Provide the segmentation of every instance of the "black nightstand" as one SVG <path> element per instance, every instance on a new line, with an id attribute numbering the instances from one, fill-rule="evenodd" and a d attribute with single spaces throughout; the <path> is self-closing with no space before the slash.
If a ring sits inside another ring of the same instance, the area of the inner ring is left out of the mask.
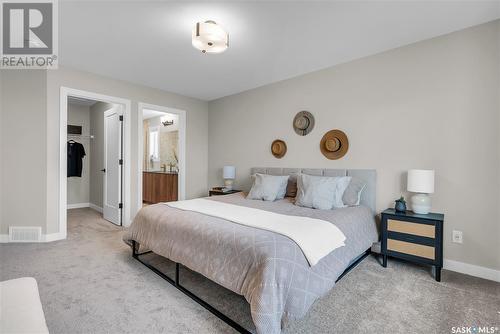
<path id="1" fill-rule="evenodd" d="M 423 264 L 431 265 L 435 267 L 435 277 L 436 281 L 441 281 L 441 270 L 443 266 L 443 230 L 444 214 L 437 213 L 421 214 L 417 214 L 407 210 L 406 213 L 398 213 L 393 209 L 387 209 L 381 213 L 381 229 L 382 233 L 381 248 L 381 252 L 383 256 L 383 266 L 387 268 L 387 257 L 389 256 Z"/>
<path id="2" fill-rule="evenodd" d="M 209 190 L 209 196 L 224 195 L 232 194 L 237 193 L 243 191 L 241 190 L 234 190 L 234 189 L 229 191 L 223 192 L 222 190 L 218 189 L 213 189 Z"/>

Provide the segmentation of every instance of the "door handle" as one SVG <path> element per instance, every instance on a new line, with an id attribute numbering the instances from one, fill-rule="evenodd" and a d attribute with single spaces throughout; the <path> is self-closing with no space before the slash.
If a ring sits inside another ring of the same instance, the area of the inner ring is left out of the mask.
<path id="1" fill-rule="evenodd" d="M 102 170 L 100 171 L 105 173 L 106 171 L 106 169 L 100 169 Z"/>

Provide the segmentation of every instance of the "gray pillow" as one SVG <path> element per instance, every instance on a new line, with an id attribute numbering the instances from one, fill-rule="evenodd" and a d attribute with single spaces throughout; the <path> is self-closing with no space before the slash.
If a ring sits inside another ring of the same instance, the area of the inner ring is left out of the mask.
<path id="1" fill-rule="evenodd" d="M 284 198 L 286 196 L 286 192 L 288 183 L 289 177 L 290 176 L 286 175 L 286 180 L 280 184 L 280 188 L 278 194 L 276 198 L 276 200 L 280 200 Z M 282 177 L 281 175 L 280 177 Z"/>
<path id="2" fill-rule="evenodd" d="M 360 201 L 362 192 L 365 188 L 366 187 L 366 183 L 362 180 L 357 178 L 352 178 L 348 186 L 343 195 L 343 196 L 342 200 L 345 205 L 350 206 L 356 206 L 360 205 Z"/>
<path id="3" fill-rule="evenodd" d="M 247 200 L 248 199 L 271 201 L 284 197 L 287 183 L 289 176 L 278 176 L 261 174 L 257 173 L 255 175 L 253 184 L 251 190 L 247 196 Z"/>
<path id="4" fill-rule="evenodd" d="M 296 205 L 310 208 L 328 210 L 333 208 L 335 192 L 337 187 L 337 177 L 314 176 L 305 174 L 299 174 L 297 180 L 297 195 L 295 203 Z"/>
<path id="5" fill-rule="evenodd" d="M 297 194 L 297 179 L 299 174 L 297 173 L 292 173 L 294 174 L 290 174 L 288 181 L 287 187 L 286 188 L 286 192 L 285 196 L 287 197 L 291 197 L 295 198 Z"/>

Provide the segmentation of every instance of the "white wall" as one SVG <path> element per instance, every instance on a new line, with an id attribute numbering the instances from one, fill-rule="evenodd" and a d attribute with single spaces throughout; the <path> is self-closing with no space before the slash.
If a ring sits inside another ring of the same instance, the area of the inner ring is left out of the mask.
<path id="1" fill-rule="evenodd" d="M 69 177 L 67 180 L 67 205 L 76 204 L 82 204 L 89 203 L 90 171 L 89 169 L 92 156 L 90 144 L 90 139 L 84 137 L 80 138 L 72 138 L 83 145 L 86 155 L 83 159 L 82 177 Z M 90 108 L 86 106 L 68 103 L 68 117 L 67 125 L 75 125 L 82 126 L 82 134 L 87 135 L 91 134 L 90 123 Z"/>
<path id="2" fill-rule="evenodd" d="M 499 100 L 500 24 L 498 20 L 494 22 L 400 48 L 288 80 L 210 102 L 209 111 L 209 186 L 221 185 L 221 166 L 228 164 L 235 165 L 237 169 L 236 187 L 249 187 L 249 169 L 254 166 L 337 168 L 376 168 L 378 173 L 377 196 L 377 207 L 379 211 L 393 206 L 393 201 L 406 191 L 406 170 L 413 168 L 436 169 L 436 192 L 433 196 L 433 211 L 445 213 L 444 258 L 500 270 L 500 215 L 498 210 L 500 182 L 499 145 L 500 104 Z M 336 161 L 327 160 L 319 151 L 319 141 L 325 132 L 335 128 L 341 129 L 348 134 L 350 147 L 346 157 Z M 317 118 L 313 132 L 303 138 L 295 134 L 292 127 L 292 118 L 299 110 L 309 110 Z M 289 150 L 283 159 L 275 159 L 270 152 L 270 143 L 277 138 L 285 140 Z M 454 228 L 464 232 L 464 241 L 462 245 L 451 243 L 451 232 Z"/>

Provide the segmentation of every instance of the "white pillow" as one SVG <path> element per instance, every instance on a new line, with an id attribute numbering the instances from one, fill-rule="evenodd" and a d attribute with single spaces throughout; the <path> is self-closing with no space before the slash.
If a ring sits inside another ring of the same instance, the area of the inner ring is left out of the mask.
<path id="1" fill-rule="evenodd" d="M 353 177 L 347 176 L 343 177 L 339 177 L 337 178 L 336 187 L 335 191 L 334 198 L 333 208 L 342 208 L 348 206 L 344 204 L 343 200 L 343 196 L 346 190 L 349 185 L 352 178 Z"/>
<path id="2" fill-rule="evenodd" d="M 278 176 L 261 174 L 257 173 L 255 175 L 253 184 L 251 189 L 248 195 L 247 194 L 247 199 L 263 200 L 268 201 L 273 201 L 277 199 L 282 195 L 281 200 L 284 196 L 289 176 Z"/>
<path id="3" fill-rule="evenodd" d="M 346 207 L 342 199 L 344 193 L 351 181 L 351 177 L 335 177 L 315 176 L 304 174 L 300 174 L 297 179 L 297 195 L 295 204 L 301 206 L 325 210 Z"/>
<path id="4" fill-rule="evenodd" d="M 337 177 L 331 177 L 315 176 L 304 174 L 299 174 L 297 181 L 297 194 L 295 204 L 299 206 L 307 207 L 317 209 L 328 210 L 333 208 L 334 202 L 335 192 L 337 188 Z"/>

